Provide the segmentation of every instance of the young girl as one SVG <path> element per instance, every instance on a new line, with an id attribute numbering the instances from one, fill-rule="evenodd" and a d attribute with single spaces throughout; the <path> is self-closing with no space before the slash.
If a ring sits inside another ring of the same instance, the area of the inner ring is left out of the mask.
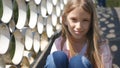
<path id="1" fill-rule="evenodd" d="M 94 4 L 93 4 L 92 0 L 68 0 L 68 2 L 63 12 L 62 19 L 62 24 L 63 28 L 62 31 L 62 35 L 56 39 L 53 45 L 51 50 L 51 54 L 47 57 L 45 68 L 112 68 L 112 59 L 111 54 L 107 41 L 101 38 L 99 34 L 98 26 L 97 17 L 95 10 Z"/>

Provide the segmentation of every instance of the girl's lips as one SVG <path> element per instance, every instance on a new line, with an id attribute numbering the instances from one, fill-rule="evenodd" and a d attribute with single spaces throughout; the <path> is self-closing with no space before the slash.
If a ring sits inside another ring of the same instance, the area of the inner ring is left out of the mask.
<path id="1" fill-rule="evenodd" d="M 75 31 L 75 34 L 81 34 L 81 31 Z"/>

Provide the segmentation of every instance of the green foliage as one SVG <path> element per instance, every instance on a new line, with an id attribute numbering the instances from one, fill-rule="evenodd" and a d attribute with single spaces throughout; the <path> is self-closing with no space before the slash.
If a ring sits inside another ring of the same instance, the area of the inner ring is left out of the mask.
<path id="1" fill-rule="evenodd" d="M 120 0 L 106 0 L 106 3 L 107 7 L 120 7 Z"/>
<path id="2" fill-rule="evenodd" d="M 120 7 L 120 0 L 106 0 L 106 6 L 109 7 Z M 99 0 L 94 0 L 97 2 Z"/>
<path id="3" fill-rule="evenodd" d="M 13 58 L 15 51 L 15 39 L 13 35 L 12 35 L 10 43 L 10 48 L 9 46 L 10 52 L 9 50 L 11 59 Z"/>
<path id="4" fill-rule="evenodd" d="M 1 19 L 3 11 L 2 0 L 0 0 L 0 19 Z"/>
<path id="5" fill-rule="evenodd" d="M 14 2 L 13 13 L 15 24 L 17 22 L 18 18 L 18 6 L 16 1 Z"/>

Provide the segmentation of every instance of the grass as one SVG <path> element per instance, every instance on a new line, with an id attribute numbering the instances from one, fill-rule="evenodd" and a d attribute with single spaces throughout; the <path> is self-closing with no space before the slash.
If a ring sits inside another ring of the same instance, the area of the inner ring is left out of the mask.
<path id="1" fill-rule="evenodd" d="M 106 0 L 106 7 L 120 7 L 120 0 Z M 94 0 L 97 1 L 99 0 Z"/>
<path id="2" fill-rule="evenodd" d="M 106 0 L 106 6 L 109 7 L 120 7 L 120 0 Z"/>
<path id="3" fill-rule="evenodd" d="M 2 0 L 0 0 L 0 19 L 1 19 L 3 11 L 2 10 L 3 6 L 2 5 Z"/>

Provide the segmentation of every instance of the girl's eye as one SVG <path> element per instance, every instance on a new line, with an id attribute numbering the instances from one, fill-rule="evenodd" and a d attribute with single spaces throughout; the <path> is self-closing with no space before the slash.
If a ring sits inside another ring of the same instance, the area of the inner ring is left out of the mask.
<path id="1" fill-rule="evenodd" d="M 85 19 L 82 21 L 86 21 L 86 22 L 90 20 Z"/>
<path id="2" fill-rule="evenodd" d="M 71 18 L 72 21 L 75 22 L 78 20 L 75 18 Z"/>
<path id="3" fill-rule="evenodd" d="M 91 22 L 87 19 L 82 20 L 87 23 L 89 22 Z"/>

